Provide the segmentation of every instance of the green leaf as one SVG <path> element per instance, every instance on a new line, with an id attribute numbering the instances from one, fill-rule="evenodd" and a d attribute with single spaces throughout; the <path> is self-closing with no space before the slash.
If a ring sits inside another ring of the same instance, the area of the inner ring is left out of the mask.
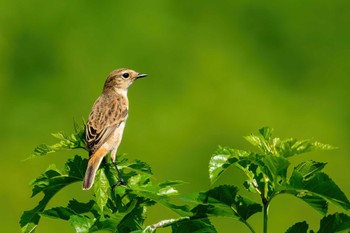
<path id="1" fill-rule="evenodd" d="M 146 163 L 139 160 L 136 160 L 132 162 L 128 164 L 127 163 L 127 168 L 130 170 L 138 172 L 136 173 L 141 173 L 152 174 L 152 171 L 150 166 Z"/>
<path id="2" fill-rule="evenodd" d="M 37 224 L 31 223 L 29 223 L 27 224 L 21 228 L 21 231 L 24 233 L 34 233 L 37 227 Z"/>
<path id="3" fill-rule="evenodd" d="M 310 160 L 311 161 L 307 161 L 300 163 L 296 168 L 295 166 L 294 172 L 297 173 L 302 176 L 302 180 L 308 180 L 313 177 L 313 175 L 320 171 L 324 168 L 327 163 L 317 162 Z M 292 180 L 293 178 L 293 174 L 291 178 Z"/>
<path id="4" fill-rule="evenodd" d="M 47 154 L 57 152 L 63 150 L 68 150 L 77 149 L 79 148 L 86 149 L 85 142 L 85 127 L 83 126 L 81 127 L 76 129 L 74 133 L 70 135 L 66 135 L 62 132 L 56 133 L 52 133 L 52 136 L 59 140 L 60 141 L 52 145 L 48 145 L 42 144 L 35 148 L 33 153 L 30 155 L 28 159 L 35 158 L 35 157 L 47 155 Z"/>
<path id="5" fill-rule="evenodd" d="M 24 232 L 36 226 L 40 219 L 40 215 L 44 210 L 46 206 L 53 196 L 59 191 L 66 186 L 70 184 L 81 180 L 81 178 L 69 176 L 66 171 L 64 172 L 59 171 L 54 165 L 50 165 L 48 169 L 31 183 L 33 187 L 32 192 L 32 197 L 36 195 L 41 192 L 45 195 L 43 198 L 34 209 L 28 211 L 24 211 L 22 215 L 20 220 L 20 224 L 21 228 L 25 230 Z M 66 164 L 66 169 L 72 169 L 73 167 L 77 167 L 74 161 L 78 161 L 77 156 L 73 160 L 69 159 Z"/>
<path id="6" fill-rule="evenodd" d="M 268 127 L 264 127 L 264 128 L 259 129 L 259 133 L 258 135 L 254 135 L 246 136 L 244 138 L 253 145 L 258 147 L 261 151 L 267 154 L 271 154 L 273 153 L 273 149 L 270 144 L 273 129 Z"/>
<path id="7" fill-rule="evenodd" d="M 230 149 L 230 148 L 219 147 L 217 151 L 215 153 L 211 158 L 209 164 L 209 177 L 212 185 L 214 183 L 223 172 L 227 170 L 228 167 L 246 158 L 250 155 L 250 153 L 245 151 L 239 150 Z"/>
<path id="8" fill-rule="evenodd" d="M 215 233 L 217 232 L 214 226 L 210 223 L 209 219 L 196 219 L 192 220 L 178 221 L 172 224 L 172 232 L 175 233 Z"/>
<path id="9" fill-rule="evenodd" d="M 69 220 L 72 215 L 75 215 L 75 213 L 71 210 L 69 208 L 61 207 L 54 207 L 56 208 L 52 208 L 44 211 L 39 215 L 47 217 L 60 219 L 65 220 Z"/>
<path id="10" fill-rule="evenodd" d="M 324 205 L 324 203 L 320 202 L 320 198 L 324 200 L 335 204 L 346 210 L 350 210 L 350 203 L 346 196 L 336 184 L 330 179 L 328 175 L 319 171 L 324 167 L 325 163 L 319 163 L 312 161 L 309 161 L 302 163 L 295 168 L 291 176 L 287 192 L 297 196 L 297 197 L 301 198 L 313 207 L 315 208 L 315 204 L 320 204 Z M 321 210 L 320 205 L 315 210 Z M 321 212 L 324 214 L 326 212 Z"/>
<path id="11" fill-rule="evenodd" d="M 170 201 L 170 197 L 178 194 L 178 191 L 172 185 L 178 185 L 184 183 L 181 181 L 168 181 L 156 185 L 152 184 L 149 180 L 145 183 L 146 182 L 141 182 L 142 186 L 138 180 L 143 180 L 143 175 L 133 176 L 130 180 L 129 185 L 132 193 L 137 196 L 146 198 L 161 204 L 166 207 L 175 212 L 181 216 L 187 215 L 189 212 L 189 207 L 185 206 L 176 205 Z"/>
<path id="12" fill-rule="evenodd" d="M 111 232 L 117 232 L 119 222 L 112 218 L 107 218 L 109 219 L 98 219 L 90 229 L 89 232 L 92 232 L 104 230 Z"/>
<path id="13" fill-rule="evenodd" d="M 87 217 L 79 215 L 72 215 L 69 220 L 69 222 L 75 229 L 76 233 L 87 233 L 91 232 L 89 230 L 92 225 L 94 221 L 94 220 L 91 219 Z"/>
<path id="14" fill-rule="evenodd" d="M 271 138 L 273 130 L 273 128 L 268 127 L 264 127 L 260 129 L 259 128 L 259 133 L 265 141 L 269 141 Z"/>
<path id="15" fill-rule="evenodd" d="M 250 199 L 246 197 L 238 195 L 236 201 L 237 205 L 236 203 L 237 212 L 240 216 L 242 219 L 247 220 L 250 216 L 254 215 L 254 214 L 262 211 L 262 206 L 258 203 L 257 203 Z"/>
<path id="16" fill-rule="evenodd" d="M 190 217 L 181 217 L 177 219 L 169 219 L 163 220 L 155 224 L 150 225 L 146 227 L 141 231 L 142 230 L 136 231 L 131 232 L 134 233 L 138 233 L 136 232 L 143 233 L 150 233 L 157 232 L 155 231 L 159 228 L 164 228 L 170 226 L 174 224 L 177 224 L 182 221 L 190 220 Z"/>
<path id="17" fill-rule="evenodd" d="M 87 166 L 88 162 L 88 159 L 82 159 L 82 157 L 78 155 L 75 155 L 73 159 L 69 159 L 65 165 L 65 169 L 67 172 L 69 176 L 74 177 L 78 179 L 83 180 Z"/>
<path id="18" fill-rule="evenodd" d="M 277 139 L 274 140 L 274 141 L 276 153 L 287 158 L 296 155 L 313 151 L 320 150 L 331 150 L 336 149 L 336 148 L 330 145 L 321 143 L 316 141 L 306 140 L 299 140 L 292 138 L 283 140 Z"/>
<path id="19" fill-rule="evenodd" d="M 146 217 L 145 214 L 146 208 L 142 205 L 146 204 L 143 198 L 138 197 L 138 198 L 131 200 L 128 204 L 128 209 L 123 214 L 124 216 L 118 225 L 118 231 L 116 232 L 131 232 L 133 231 L 142 229 L 143 224 Z M 117 213 L 118 218 L 120 217 Z"/>
<path id="20" fill-rule="evenodd" d="M 307 221 L 302 221 L 304 222 L 299 222 L 295 224 L 286 231 L 286 233 L 307 233 L 308 227 L 309 227 L 307 223 L 305 222 Z"/>
<path id="21" fill-rule="evenodd" d="M 336 148 L 332 146 L 315 141 L 307 140 L 298 140 L 293 138 L 281 140 L 280 138 L 272 138 L 272 129 L 268 127 L 264 127 L 259 130 L 259 134 L 257 135 L 252 134 L 252 135 L 244 137 L 245 139 L 253 145 L 258 147 L 264 154 L 272 154 L 278 156 L 282 156 L 286 158 L 295 155 L 313 151 L 320 150 L 331 150 Z"/>
<path id="22" fill-rule="evenodd" d="M 90 212 L 92 208 L 95 203 L 95 201 L 91 200 L 90 201 L 86 203 L 82 203 L 74 199 L 73 199 L 69 201 L 67 208 L 68 208 L 76 213 L 76 214 L 80 214 Z"/>
<path id="23" fill-rule="evenodd" d="M 252 215 L 258 212 L 261 212 L 262 208 L 260 204 L 256 203 L 249 199 L 245 197 L 238 195 L 238 188 L 234 186 L 230 185 L 221 185 L 205 192 L 201 192 L 196 195 L 187 196 L 187 200 L 192 202 L 199 203 L 192 211 L 194 213 L 194 217 L 208 217 L 215 216 L 230 217 L 241 221 L 245 221 Z"/>
<path id="24" fill-rule="evenodd" d="M 318 232 L 319 233 L 329 233 L 345 231 L 348 232 L 350 231 L 350 217 L 347 215 L 343 213 L 336 213 L 332 215 L 329 215 L 323 218 L 320 223 L 320 228 Z"/>
<path id="25" fill-rule="evenodd" d="M 104 172 L 104 168 L 102 168 L 97 171 L 95 181 L 94 187 L 94 191 L 96 196 L 96 202 L 100 209 L 100 213 L 103 217 L 104 208 L 106 205 L 108 201 L 110 190 L 110 188 L 108 180 Z"/>

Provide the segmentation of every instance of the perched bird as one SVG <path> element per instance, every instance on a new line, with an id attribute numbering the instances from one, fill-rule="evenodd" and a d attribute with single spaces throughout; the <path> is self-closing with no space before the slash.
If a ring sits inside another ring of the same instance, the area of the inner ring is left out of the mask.
<path id="1" fill-rule="evenodd" d="M 138 78 L 146 77 L 146 74 L 141 74 L 129 69 L 123 68 L 111 72 L 107 78 L 101 95 L 95 102 L 90 113 L 86 126 L 86 142 L 90 156 L 87 168 L 83 182 L 83 189 L 87 190 L 91 188 L 94 182 L 96 172 L 100 165 L 102 160 L 109 152 L 113 162 L 115 164 L 117 150 L 120 144 L 128 114 L 128 110 L 129 106 L 128 102 L 127 93 L 129 86 Z M 119 176 L 119 171 L 116 167 Z M 120 176 L 121 181 L 124 182 Z"/>

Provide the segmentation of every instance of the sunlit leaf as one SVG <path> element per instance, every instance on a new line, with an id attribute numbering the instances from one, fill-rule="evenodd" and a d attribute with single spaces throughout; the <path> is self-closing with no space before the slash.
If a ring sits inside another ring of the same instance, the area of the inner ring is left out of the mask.
<path id="1" fill-rule="evenodd" d="M 97 171 L 95 181 L 94 188 L 94 192 L 96 196 L 96 202 L 100 209 L 101 215 L 103 215 L 103 212 L 104 208 L 106 205 L 109 197 L 110 189 L 109 183 L 107 178 L 104 172 L 104 168 L 102 168 Z"/>
<path id="2" fill-rule="evenodd" d="M 56 133 L 52 133 L 52 136 L 59 140 L 60 141 L 52 145 L 48 145 L 42 144 L 35 148 L 33 153 L 30 155 L 28 159 L 40 156 L 44 156 L 45 155 L 63 150 L 68 150 L 81 148 L 82 149 L 86 149 L 85 142 L 85 130 L 84 126 L 81 127 L 76 129 L 76 130 L 73 134 L 69 135 L 67 135 L 62 132 Z"/>
<path id="3" fill-rule="evenodd" d="M 250 155 L 250 153 L 245 151 L 240 150 L 236 150 L 228 148 L 219 147 L 217 151 L 211 158 L 209 164 L 209 177 L 212 184 L 216 181 L 221 174 L 230 166 L 246 158 Z"/>
<path id="4" fill-rule="evenodd" d="M 179 217 L 181 218 L 173 219 L 166 219 L 154 224 L 150 225 L 146 227 L 142 230 L 134 231 L 131 233 L 150 233 L 157 232 L 155 231 L 159 228 L 164 228 L 170 226 L 174 224 L 178 224 L 183 221 L 190 220 L 190 217 Z"/>
<path id="5" fill-rule="evenodd" d="M 140 184 L 136 182 L 129 183 L 130 188 L 132 193 L 140 197 L 143 197 L 151 200 L 163 205 L 182 216 L 187 214 L 188 212 L 189 214 L 189 209 L 187 206 L 177 205 L 173 203 L 170 201 L 170 197 L 178 194 L 178 192 L 175 188 L 174 186 L 168 184 L 178 185 L 184 183 L 180 181 L 166 181 L 166 182 L 155 185 L 153 184 L 149 181 L 146 185 L 138 185 Z M 141 176 L 142 178 L 142 175 L 138 175 Z"/>
<path id="6" fill-rule="evenodd" d="M 303 163 L 302 163 L 295 168 L 290 179 L 288 188 L 287 192 L 292 194 L 300 198 L 305 201 L 317 210 L 324 214 L 327 212 L 324 200 L 325 201 L 333 203 L 337 205 L 346 210 L 350 210 L 350 205 L 349 201 L 345 195 L 337 185 L 330 179 L 328 175 L 320 171 L 324 166 L 326 164 L 312 161 L 308 161 Z M 320 201 L 323 199 L 324 201 Z"/>
<path id="7" fill-rule="evenodd" d="M 279 139 L 275 141 L 275 148 L 277 153 L 282 156 L 287 158 L 296 155 L 313 151 L 322 150 L 331 150 L 336 148 L 332 146 L 327 144 L 323 144 L 319 142 L 310 140 L 298 140 L 293 138 L 289 138 L 291 139 L 279 140 Z"/>
<path id="8" fill-rule="evenodd" d="M 92 225 L 94 221 L 94 220 L 91 219 L 85 216 L 77 215 L 72 215 L 69 220 L 69 222 L 75 229 L 76 233 L 87 233 L 91 232 L 89 230 Z"/>

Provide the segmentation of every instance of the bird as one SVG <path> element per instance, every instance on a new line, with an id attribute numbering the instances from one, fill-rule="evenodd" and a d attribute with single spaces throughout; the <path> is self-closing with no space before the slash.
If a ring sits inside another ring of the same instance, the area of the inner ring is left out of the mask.
<path id="1" fill-rule="evenodd" d="M 120 182 L 125 183 L 115 163 L 117 151 L 122 139 L 123 133 L 128 115 L 129 107 L 129 103 L 127 95 L 128 89 L 132 83 L 136 80 L 147 76 L 147 74 L 139 73 L 133 70 L 125 68 L 121 68 L 113 71 L 109 74 L 105 82 L 102 93 L 95 102 L 89 115 L 85 128 L 86 136 L 85 134 L 86 144 L 89 151 L 89 159 L 82 186 L 83 190 L 87 190 L 91 188 L 94 182 L 96 173 L 104 157 L 109 153 L 118 173 Z"/>

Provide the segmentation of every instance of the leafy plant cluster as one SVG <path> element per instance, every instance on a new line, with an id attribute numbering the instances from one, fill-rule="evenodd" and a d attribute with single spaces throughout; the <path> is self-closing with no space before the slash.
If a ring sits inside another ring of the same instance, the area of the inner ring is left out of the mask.
<path id="1" fill-rule="evenodd" d="M 264 233 L 268 231 L 268 211 L 270 203 L 279 194 L 290 194 L 302 200 L 324 216 L 321 220 L 318 233 L 349 232 L 350 228 L 350 217 L 344 213 L 338 213 L 327 215 L 328 204 L 332 203 L 347 211 L 350 207 L 349 201 L 345 195 L 329 176 L 322 171 L 326 163 L 311 161 L 305 161 L 294 167 L 290 176 L 287 176 L 287 171 L 291 164 L 288 159 L 295 155 L 317 150 L 331 150 L 332 146 L 309 140 L 284 139 L 272 138 L 272 129 L 266 127 L 259 130 L 258 134 L 245 137 L 247 141 L 258 148 L 258 152 L 252 152 L 224 147 L 219 147 L 210 160 L 209 165 L 209 177 L 212 184 L 226 171 L 232 166 L 238 167 L 247 177 L 244 186 L 248 191 L 257 194 L 259 203 L 239 194 L 238 188 L 233 185 L 220 185 L 209 190 L 185 195 L 180 195 L 175 187 L 183 181 L 168 181 L 156 184 L 152 182 L 152 172 L 149 165 L 138 160 L 130 162 L 126 158 L 118 162 L 118 166 L 127 182 L 126 186 L 116 186 L 118 176 L 111 161 L 107 159 L 98 171 L 93 189 L 94 193 L 93 199 L 87 202 L 81 202 L 73 198 L 66 205 L 52 208 L 45 207 L 58 191 L 73 183 L 82 181 L 88 160 L 79 155 L 75 155 L 66 162 L 65 167 L 61 170 L 52 165 L 31 183 L 32 189 L 32 197 L 42 192 L 43 197 L 36 207 L 23 213 L 19 223 L 23 233 L 35 232 L 41 217 L 46 217 L 60 219 L 68 222 L 79 233 L 94 232 L 100 230 L 107 230 L 111 232 L 154 232 L 159 228 L 170 227 L 176 233 L 196 232 L 211 233 L 217 232 L 210 219 L 214 217 L 226 217 L 243 222 L 251 232 L 256 232 L 247 220 L 253 215 L 262 212 Z M 84 128 L 76 129 L 74 134 L 68 136 L 62 133 L 52 135 L 60 141 L 52 146 L 42 145 L 37 147 L 31 157 L 37 157 L 63 150 L 73 150 L 85 147 L 84 134 Z M 178 214 L 178 219 L 164 219 L 154 224 L 146 226 L 145 222 L 147 208 L 157 204 L 163 205 Z M 304 221 L 291 226 L 285 233 L 299 233 L 316 232 L 309 229 L 308 224 Z"/>

